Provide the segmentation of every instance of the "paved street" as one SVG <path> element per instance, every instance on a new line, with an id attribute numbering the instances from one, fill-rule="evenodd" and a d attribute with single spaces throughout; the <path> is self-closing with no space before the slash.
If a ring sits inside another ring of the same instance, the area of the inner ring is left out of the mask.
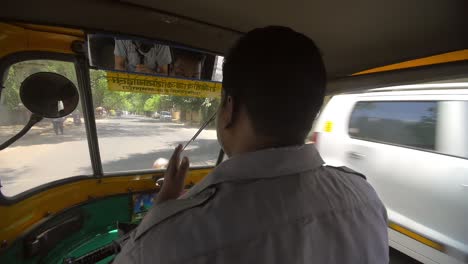
<path id="1" fill-rule="evenodd" d="M 35 187 L 58 179 L 81 175 L 88 175 L 92 173 L 87 140 L 84 125 L 76 126 L 72 124 L 72 120 L 68 119 L 65 124 L 64 135 L 55 135 L 50 120 L 44 120 L 24 137 L 8 148 L 0 153 L 0 178 L 3 186 L 2 191 L 5 195 L 10 196 Z M 97 120 L 100 150 L 103 167 L 106 173 L 122 171 L 149 169 L 157 158 L 169 158 L 175 146 L 179 143 L 184 143 L 192 137 L 198 128 L 171 122 L 165 122 L 141 116 L 126 116 L 128 117 L 101 119 Z M 215 130 L 210 129 L 201 133 L 196 141 L 187 148 L 184 154 L 190 158 L 192 166 L 198 166 L 211 165 L 215 163 L 219 150 Z M 4 141 L 16 131 L 20 130 L 22 126 L 0 126 L 0 141 Z"/>

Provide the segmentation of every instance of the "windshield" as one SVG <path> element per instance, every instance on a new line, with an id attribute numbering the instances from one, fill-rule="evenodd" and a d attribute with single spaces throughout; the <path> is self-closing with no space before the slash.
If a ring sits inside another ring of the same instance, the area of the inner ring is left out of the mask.
<path id="1" fill-rule="evenodd" d="M 104 38 L 96 38 L 90 45 L 100 52 L 90 54 L 90 64 L 100 62 L 89 70 L 94 115 L 97 131 L 100 159 L 104 174 L 111 175 L 148 170 L 164 170 L 171 153 L 176 145 L 188 142 L 202 125 L 215 113 L 219 104 L 221 75 L 223 57 L 181 47 L 174 47 L 155 43 L 146 53 L 152 55 L 137 62 L 132 51 L 133 42 L 119 36 L 108 36 Z M 45 119 L 36 125 L 22 138 L 0 153 L 0 177 L 3 196 L 14 196 L 30 189 L 59 180 L 78 176 L 91 177 L 95 176 L 91 163 L 88 136 L 86 132 L 86 119 L 80 102 L 78 107 L 70 116 L 54 119 Z M 0 141 L 4 142 L 18 132 L 27 122 L 31 114 L 22 104 L 19 95 L 19 88 L 23 80 L 33 73 L 42 71 L 58 73 L 73 81 L 78 88 L 75 64 L 56 60 L 27 60 L 11 65 L 6 75 L 0 102 Z M 184 154 L 190 158 L 192 168 L 199 167 L 211 167 L 215 165 L 220 149 L 217 139 L 214 121 L 185 149 Z M 123 57 L 125 67 L 118 69 L 118 63 Z M 148 47 L 137 45 L 143 53 Z M 158 53 L 151 53 L 156 50 L 163 52 L 165 56 Z"/>
<path id="2" fill-rule="evenodd" d="M 115 91 L 109 89 L 109 72 L 104 71 L 92 70 L 92 87 L 98 138 L 103 169 L 105 174 L 138 170 L 157 169 L 165 169 L 165 167 L 154 165 L 156 161 L 168 159 L 177 144 L 184 144 L 195 134 L 198 129 L 216 110 L 219 104 L 219 98 L 200 98 L 161 94 L 157 93 L 153 94 Z M 215 165 L 220 148 L 217 141 L 214 122 L 199 135 L 198 139 L 187 148 L 184 154 L 190 158 L 192 167 L 209 166 Z M 102 81 L 97 81 L 100 77 Z"/>

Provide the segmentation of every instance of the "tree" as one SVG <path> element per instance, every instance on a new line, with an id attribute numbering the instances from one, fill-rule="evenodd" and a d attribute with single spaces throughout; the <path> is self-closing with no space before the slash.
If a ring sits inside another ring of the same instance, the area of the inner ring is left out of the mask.
<path id="1" fill-rule="evenodd" d="M 147 99 L 144 105 L 144 111 L 146 112 L 150 112 L 159 111 L 160 104 L 161 98 L 159 95 L 154 95 Z"/>
<path id="2" fill-rule="evenodd" d="M 142 114 L 145 112 L 144 105 L 145 107 L 145 102 L 152 96 L 151 94 L 135 93 L 127 93 L 127 99 L 131 106 L 131 107 L 130 111 L 134 112 L 138 114 Z"/>
<path id="3" fill-rule="evenodd" d="M 181 97 L 183 96 L 165 96 L 161 98 L 161 105 L 172 106 L 168 108 L 174 107 L 181 111 L 181 121 L 185 121 L 185 116 L 188 111 L 195 112 L 201 112 L 202 117 L 200 121 L 202 123 L 209 119 L 213 115 L 217 109 L 219 104 L 219 99 L 209 98 Z M 161 107 L 161 109 L 169 109 L 167 108 Z"/>
<path id="4" fill-rule="evenodd" d="M 6 105 L 9 110 L 13 110 L 17 108 L 20 103 L 19 92 L 19 82 L 17 81 L 18 77 L 18 75 L 17 71 L 14 67 L 10 67 L 7 79 L 5 83 L 5 89 L 2 90 L 1 96 L 4 97 L 3 100 L 4 104 Z"/>
<path id="5" fill-rule="evenodd" d="M 108 84 L 106 76 L 106 72 L 101 70 L 90 70 L 90 80 L 91 84 L 94 107 L 103 107 L 108 110 L 124 110 L 133 112 L 136 108 L 132 101 L 133 96 L 129 92 L 111 91 L 108 88 Z"/>
<path id="6" fill-rule="evenodd" d="M 103 101 L 101 106 L 109 110 L 131 110 L 128 108 L 131 108 L 130 104 L 127 99 L 125 95 L 119 92 L 112 92 L 108 90 L 104 91 L 104 96 Z"/>
<path id="7" fill-rule="evenodd" d="M 106 77 L 106 73 L 105 71 L 97 70 L 90 70 L 90 78 L 93 101 L 95 107 L 102 107 L 104 101 L 105 93 L 108 89 L 107 79 Z"/>
<path id="8" fill-rule="evenodd" d="M 19 90 L 24 79 L 33 74 L 39 72 L 53 72 L 64 76 L 72 81 L 77 86 L 77 82 L 75 68 L 73 63 L 60 61 L 48 60 L 30 60 L 13 64 L 9 69 L 6 81 L 5 82 L 5 89 L 2 90 L 1 96 L 4 97 L 3 101 L 9 110 L 14 110 L 20 105 Z"/>
<path id="9" fill-rule="evenodd" d="M 213 116 L 218 109 L 220 103 L 220 99 L 214 98 L 205 98 L 205 100 L 202 105 L 201 114 L 202 112 L 202 118 L 203 122 L 207 120 Z M 212 127 L 216 125 L 215 124 L 213 121 L 210 126 Z"/>
<path id="10" fill-rule="evenodd" d="M 201 112 L 202 116 L 202 121 L 210 117 L 216 110 L 219 100 L 204 98 L 185 97 L 169 95 L 156 95 L 115 91 L 109 91 L 108 86 L 106 71 L 92 69 L 90 72 L 90 78 L 94 107 L 103 107 L 109 110 L 124 110 L 140 114 L 147 112 L 159 111 L 164 110 L 169 111 L 175 107 L 182 112 L 181 117 L 184 122 L 187 111 L 196 112 Z M 77 78 L 74 64 L 69 62 L 46 60 L 31 60 L 17 63 L 11 66 L 5 84 L 5 88 L 2 92 L 2 102 L 6 105 L 9 110 L 16 110 L 20 104 L 19 89 L 22 81 L 28 76 L 36 72 L 43 71 L 55 72 L 68 78 L 77 85 Z"/>
<path id="11" fill-rule="evenodd" d="M 75 85 L 76 86 L 78 86 L 76 72 L 75 68 L 73 63 L 61 61 L 45 60 L 40 60 L 36 62 L 44 65 L 45 70 L 48 71 L 52 72 L 57 73 L 66 77 L 72 81 Z M 44 68 L 40 70 L 44 71 Z"/>
<path id="12" fill-rule="evenodd" d="M 159 108 L 158 110 L 163 111 L 167 111 L 171 110 L 174 106 L 174 103 L 172 99 L 172 96 L 166 95 L 160 95 Z"/>

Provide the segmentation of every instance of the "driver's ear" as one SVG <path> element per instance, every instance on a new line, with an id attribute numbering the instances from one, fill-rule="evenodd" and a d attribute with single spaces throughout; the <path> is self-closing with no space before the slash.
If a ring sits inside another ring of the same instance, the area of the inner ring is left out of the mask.
<path id="1" fill-rule="evenodd" d="M 224 128 L 228 128 L 233 125 L 234 119 L 234 99 L 232 96 L 228 95 L 226 95 L 225 101 L 222 113 Z"/>

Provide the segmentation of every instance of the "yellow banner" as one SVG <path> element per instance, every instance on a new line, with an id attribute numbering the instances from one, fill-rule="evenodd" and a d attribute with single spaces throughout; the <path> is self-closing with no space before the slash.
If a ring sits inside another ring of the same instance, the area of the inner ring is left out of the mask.
<path id="1" fill-rule="evenodd" d="M 179 96 L 197 97 L 204 98 L 220 98 L 221 94 L 221 88 L 222 86 L 220 82 L 215 82 L 192 80 L 182 79 L 170 77 L 150 76 L 107 71 L 108 90 L 152 94 L 159 94 Z"/>

